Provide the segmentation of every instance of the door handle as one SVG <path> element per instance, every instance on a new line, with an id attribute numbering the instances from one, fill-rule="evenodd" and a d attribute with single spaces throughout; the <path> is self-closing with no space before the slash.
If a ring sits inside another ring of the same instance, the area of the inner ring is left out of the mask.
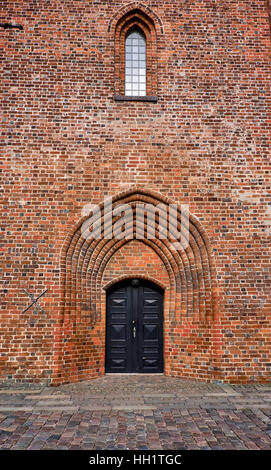
<path id="1" fill-rule="evenodd" d="M 136 321 L 132 321 L 133 328 L 132 326 L 133 334 L 133 338 L 136 338 Z"/>

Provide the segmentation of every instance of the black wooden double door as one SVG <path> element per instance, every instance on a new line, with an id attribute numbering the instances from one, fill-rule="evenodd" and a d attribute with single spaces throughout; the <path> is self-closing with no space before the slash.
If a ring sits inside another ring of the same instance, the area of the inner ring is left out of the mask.
<path id="1" fill-rule="evenodd" d="M 142 280 L 131 280 L 113 286 L 107 294 L 107 319 L 106 352 L 106 372 L 111 373 L 159 373 L 163 372 L 163 291 L 153 283 L 146 282 Z"/>

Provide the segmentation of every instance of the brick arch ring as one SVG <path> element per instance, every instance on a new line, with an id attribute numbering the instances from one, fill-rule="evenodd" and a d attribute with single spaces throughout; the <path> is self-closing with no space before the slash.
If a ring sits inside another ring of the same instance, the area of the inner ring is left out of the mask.
<path id="1" fill-rule="evenodd" d="M 149 239 L 145 236 L 147 232 L 146 221 L 143 213 L 140 223 L 139 230 L 142 237 L 139 241 L 150 247 L 159 257 L 163 263 L 168 275 L 169 283 L 169 317 L 180 323 L 183 319 L 205 323 L 216 319 L 218 309 L 216 275 L 215 266 L 211 248 L 207 235 L 197 218 L 189 213 L 184 216 L 178 210 L 178 229 L 180 229 L 182 216 L 182 223 L 186 224 L 189 229 L 188 240 L 184 247 L 178 250 L 172 250 L 169 239 L 158 239 L 158 221 L 156 217 L 154 221 L 155 239 Z M 102 319 L 103 274 L 108 263 L 114 254 L 125 245 L 133 240 L 129 239 L 103 238 L 95 239 L 85 235 L 88 229 L 83 227 L 88 217 L 84 217 L 77 224 L 73 231 L 67 238 L 64 243 L 61 255 L 61 291 L 63 295 L 62 310 L 60 322 L 69 321 L 76 324 L 83 322 L 94 325 Z M 112 198 L 112 209 L 121 204 L 128 204 L 132 209 L 134 215 L 138 204 L 151 204 L 155 206 L 162 204 L 167 208 L 173 202 L 160 194 L 138 187 L 134 188 L 116 195 Z M 107 227 L 107 223 L 104 217 L 104 207 L 102 202 L 100 206 L 103 232 Z M 129 228 L 132 234 L 136 234 L 135 216 Z M 113 224 L 119 218 L 113 218 Z M 162 218 L 166 225 L 166 217 Z"/>
<path id="2" fill-rule="evenodd" d="M 110 19 L 108 25 L 108 33 L 114 33 L 117 25 L 125 16 L 135 11 L 141 12 L 152 20 L 155 26 L 163 35 L 164 31 L 163 25 L 161 20 L 158 16 L 150 7 L 139 1 L 134 1 L 117 10 Z"/>
<path id="3" fill-rule="evenodd" d="M 103 290 L 107 291 L 109 289 L 115 284 L 119 283 L 123 281 L 134 279 L 134 278 L 146 281 L 148 281 L 156 285 L 165 291 L 167 290 L 167 286 L 159 280 L 148 275 L 136 274 L 135 276 L 127 275 L 123 275 L 116 278 L 115 278 L 104 285 L 103 286 Z"/>

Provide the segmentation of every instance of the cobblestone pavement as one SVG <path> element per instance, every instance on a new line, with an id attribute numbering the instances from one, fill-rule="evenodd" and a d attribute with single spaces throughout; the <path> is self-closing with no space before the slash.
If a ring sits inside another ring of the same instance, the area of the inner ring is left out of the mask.
<path id="1" fill-rule="evenodd" d="M 216 384 L 209 384 L 182 379 L 165 377 L 161 375 L 108 375 L 101 378 L 76 384 L 54 387 L 20 386 L 9 388 L 3 385 L 0 389 L 0 449 L 130 449 L 134 450 L 161 449 L 169 450 L 198 449 L 237 449 L 244 450 L 271 449 L 271 385 L 250 385 L 244 386 Z"/>

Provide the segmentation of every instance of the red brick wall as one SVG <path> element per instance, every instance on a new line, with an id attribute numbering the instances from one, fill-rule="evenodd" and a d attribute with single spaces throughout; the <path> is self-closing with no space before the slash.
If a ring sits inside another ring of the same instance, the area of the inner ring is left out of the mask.
<path id="1" fill-rule="evenodd" d="M 132 240 L 118 250 L 110 259 L 104 271 L 103 278 L 104 287 L 105 286 L 117 279 L 122 277 L 131 278 L 139 276 L 148 279 L 153 279 L 154 282 L 162 284 L 162 287 L 169 288 L 169 281 L 167 272 L 161 259 L 151 248 L 145 245 L 138 240 Z"/>
<path id="2" fill-rule="evenodd" d="M 80 380 L 104 374 L 105 307 L 104 282 L 133 273 L 133 267 L 124 266 L 127 259 L 134 260 L 134 273 L 145 273 L 168 287 L 168 310 L 174 317 L 168 318 L 166 329 L 170 334 L 165 344 L 166 374 L 207 380 L 221 380 L 235 382 L 269 381 L 271 364 L 270 351 L 270 245 L 271 223 L 270 200 L 270 28 L 268 2 L 259 1 L 174 1 L 146 0 L 142 6 L 140 2 L 112 1 L 22 1 L 0 2 L 0 21 L 23 25 L 23 30 L 0 28 L 0 42 L 3 70 L 0 88 L 2 102 L 1 201 L 1 370 L 3 379 L 55 383 Z M 109 252 L 101 242 L 93 253 L 76 238 L 82 222 L 82 208 L 89 203 L 101 204 L 105 196 L 112 196 L 119 200 L 136 186 L 135 197 L 160 197 L 179 204 L 189 204 L 196 244 L 204 248 L 203 262 L 199 261 L 201 251 L 190 245 L 186 260 L 188 283 L 184 283 L 185 268 L 164 248 L 132 242 L 120 248 L 112 243 Z M 155 47 L 152 57 L 157 102 L 121 102 L 113 100 L 116 90 L 115 31 L 123 16 L 136 7 L 149 18 Z M 48 289 L 39 302 L 42 312 L 36 305 L 22 313 L 30 302 L 24 288 L 36 296 Z M 150 266 L 142 268 L 148 257 Z M 88 261 L 94 274 L 91 278 Z"/>

